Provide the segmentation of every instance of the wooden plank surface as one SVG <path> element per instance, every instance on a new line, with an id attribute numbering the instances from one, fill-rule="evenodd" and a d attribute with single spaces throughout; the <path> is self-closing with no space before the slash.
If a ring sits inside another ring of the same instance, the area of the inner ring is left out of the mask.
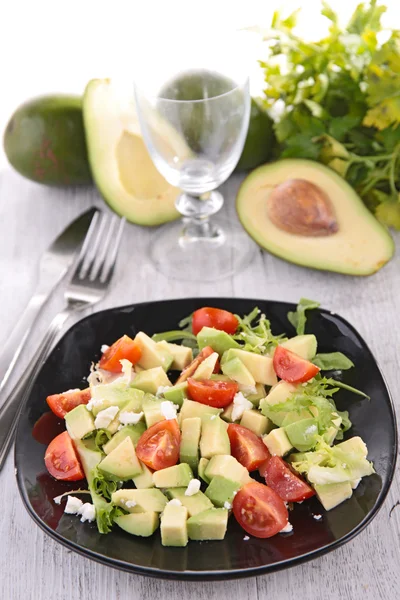
<path id="1" fill-rule="evenodd" d="M 383 508 L 368 529 L 347 545 L 324 557 L 289 570 L 252 579 L 212 583 L 187 583 L 152 579 L 120 572 L 97 564 L 67 550 L 46 536 L 31 520 L 22 505 L 15 483 L 13 457 L 9 456 L 6 467 L 0 474 L 0 598 L 6 600 L 127 600 L 165 598 L 169 600 L 194 599 L 244 600 L 258 598 L 273 598 L 277 600 L 307 600 L 313 598 L 352 600 L 396 600 L 400 595 L 399 559 L 400 553 L 400 506 L 391 510 L 400 498 L 400 479 L 397 475 Z M 170 281 L 155 272 L 146 258 L 146 250 L 154 232 L 131 225 L 126 227 L 113 290 L 97 309 L 146 300 L 205 295 L 248 297 L 295 301 L 301 296 L 318 299 L 323 306 L 339 313 L 349 320 L 367 340 L 385 374 L 396 405 L 399 410 L 400 368 L 399 336 L 400 326 L 400 259 L 398 255 L 382 271 L 370 278 L 354 278 L 302 269 L 259 251 L 246 271 L 217 283 L 199 284 Z M 68 191 L 46 188 L 27 182 L 8 169 L 0 173 L 0 347 L 34 289 L 38 259 L 54 237 L 68 222 L 93 203 L 103 205 L 96 191 L 89 189 Z M 61 305 L 61 292 L 47 307 L 44 316 L 38 323 L 35 335 L 37 340 L 51 317 Z M 239 179 L 232 179 L 223 189 L 226 200 L 225 212 L 234 217 L 234 199 Z M 37 342 L 32 340 L 18 365 L 21 372 Z"/>

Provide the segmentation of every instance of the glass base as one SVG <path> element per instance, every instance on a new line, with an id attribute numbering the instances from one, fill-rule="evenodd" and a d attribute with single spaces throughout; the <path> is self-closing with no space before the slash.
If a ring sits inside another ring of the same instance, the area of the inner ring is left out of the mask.
<path id="1" fill-rule="evenodd" d="M 150 247 L 150 257 L 155 268 L 167 277 L 188 281 L 215 281 L 230 276 L 244 269 L 250 262 L 256 250 L 256 245 L 239 224 L 219 216 L 214 218 L 208 223 L 196 222 L 185 220 L 167 224 L 158 229 L 153 236 Z M 204 238 L 205 229 L 210 228 Z"/>

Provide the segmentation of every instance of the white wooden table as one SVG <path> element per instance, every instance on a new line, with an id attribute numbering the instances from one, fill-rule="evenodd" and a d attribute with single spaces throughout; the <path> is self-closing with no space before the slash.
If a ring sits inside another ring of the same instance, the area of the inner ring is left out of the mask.
<path id="1" fill-rule="evenodd" d="M 241 600 L 272 597 L 276 600 L 303 600 L 323 598 L 349 600 L 396 600 L 400 595 L 400 506 L 390 510 L 400 498 L 400 476 L 396 477 L 384 506 L 371 525 L 355 539 L 335 552 L 301 566 L 266 576 L 229 582 L 195 583 L 158 580 L 116 571 L 74 554 L 45 535 L 31 520 L 22 505 L 15 482 L 13 456 L 10 455 L 0 478 L 0 599 L 5 600 L 131 600 L 152 598 Z M 151 231 L 135 226 L 128 226 L 125 231 L 113 289 L 97 309 L 141 301 L 190 296 L 229 296 L 263 298 L 296 301 L 302 296 L 319 300 L 326 307 L 341 314 L 351 322 L 366 339 L 383 369 L 398 409 L 400 405 L 400 354 L 399 350 L 400 312 L 400 256 L 395 257 L 381 272 L 369 278 L 355 278 L 303 269 L 284 262 L 261 251 L 247 270 L 229 279 L 205 285 L 168 280 L 154 271 L 144 255 Z M 39 257 L 55 236 L 68 222 L 93 203 L 103 204 L 94 189 L 66 191 L 50 189 L 25 181 L 9 169 L 0 172 L 0 348 L 33 290 Z M 226 210 L 234 216 L 234 198 L 238 183 L 234 178 L 225 186 Z M 61 294 L 48 307 L 35 332 L 39 335 L 61 304 Z M 19 366 L 21 371 L 37 341 L 32 340 Z"/>

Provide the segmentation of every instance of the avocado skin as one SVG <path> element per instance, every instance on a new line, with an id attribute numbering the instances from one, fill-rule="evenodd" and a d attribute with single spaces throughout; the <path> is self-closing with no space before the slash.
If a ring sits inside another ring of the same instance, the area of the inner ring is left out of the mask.
<path id="1" fill-rule="evenodd" d="M 3 143 L 6 156 L 15 170 L 25 177 L 33 181 L 47 185 L 54 186 L 84 185 L 91 183 L 92 179 L 88 160 L 82 113 L 82 101 L 80 97 L 65 95 L 50 95 L 32 99 L 20 106 L 11 117 L 5 130 Z"/>
<path id="2" fill-rule="evenodd" d="M 252 169 L 272 159 L 274 149 L 276 141 L 273 126 L 273 121 L 269 116 L 257 103 L 254 99 L 252 99 L 249 126 L 247 136 L 242 154 L 236 167 L 235 171 L 244 171 Z"/>

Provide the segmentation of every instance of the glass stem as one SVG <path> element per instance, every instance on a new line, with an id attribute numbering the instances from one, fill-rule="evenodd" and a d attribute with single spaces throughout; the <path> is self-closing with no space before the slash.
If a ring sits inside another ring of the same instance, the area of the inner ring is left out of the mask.
<path id="1" fill-rule="evenodd" d="M 223 197 L 219 192 L 214 191 L 209 193 L 201 195 L 196 195 L 184 193 L 179 196 L 176 201 L 176 208 L 184 216 L 184 226 L 181 237 L 181 243 L 184 244 L 203 239 L 208 241 L 213 240 L 221 241 L 222 231 L 214 225 L 210 217 L 218 212 L 221 208 L 223 204 Z"/>

